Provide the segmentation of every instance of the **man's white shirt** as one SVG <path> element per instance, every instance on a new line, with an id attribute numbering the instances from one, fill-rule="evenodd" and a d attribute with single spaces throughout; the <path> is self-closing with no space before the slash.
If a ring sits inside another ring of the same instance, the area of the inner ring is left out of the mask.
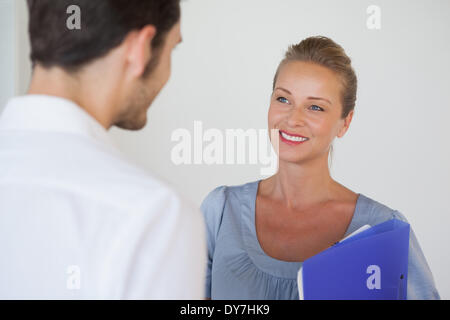
<path id="1" fill-rule="evenodd" d="M 11 99 L 0 118 L 0 299 L 203 299 L 206 261 L 205 229 L 202 217 L 199 211 L 183 200 L 168 186 L 127 161 L 113 144 L 104 128 L 84 110 L 73 102 L 61 98 L 41 95 L 30 95 Z"/>

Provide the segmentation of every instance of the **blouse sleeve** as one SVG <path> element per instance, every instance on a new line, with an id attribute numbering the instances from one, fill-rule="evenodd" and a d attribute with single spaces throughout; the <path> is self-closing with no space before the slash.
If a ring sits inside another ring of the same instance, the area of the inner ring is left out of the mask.
<path id="1" fill-rule="evenodd" d="M 432 273 L 427 262 L 420 246 L 413 230 L 411 226 L 410 233 L 408 268 L 407 299 L 410 300 L 439 300 L 440 296 L 435 285 Z M 409 223 L 403 214 L 397 211 L 394 211 L 394 217 L 405 222 Z"/>
<path id="2" fill-rule="evenodd" d="M 205 292 L 206 298 L 211 298 L 211 279 L 213 258 L 215 247 L 215 243 L 219 230 L 222 219 L 223 212 L 225 204 L 225 192 L 226 188 L 225 186 L 221 186 L 210 192 L 201 204 L 201 210 L 204 216 L 206 226 L 207 246 L 207 264 L 205 288 Z"/>

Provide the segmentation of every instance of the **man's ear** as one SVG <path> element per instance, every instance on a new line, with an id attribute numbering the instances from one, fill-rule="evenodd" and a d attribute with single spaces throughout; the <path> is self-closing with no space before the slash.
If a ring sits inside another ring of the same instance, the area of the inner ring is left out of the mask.
<path id="1" fill-rule="evenodd" d="M 343 137 L 344 135 L 347 131 L 349 127 L 353 117 L 354 111 L 353 109 L 352 111 L 350 111 L 346 118 L 344 120 L 344 124 L 340 131 L 339 132 L 337 136 L 339 138 Z"/>
<path id="2" fill-rule="evenodd" d="M 157 32 L 156 28 L 152 25 L 148 25 L 138 31 L 134 31 L 129 34 L 127 41 L 129 41 L 129 48 L 127 56 L 127 60 L 130 73 L 134 77 L 139 77 L 143 74 L 146 67 L 148 63 L 152 57 L 152 52 L 151 43 Z"/>

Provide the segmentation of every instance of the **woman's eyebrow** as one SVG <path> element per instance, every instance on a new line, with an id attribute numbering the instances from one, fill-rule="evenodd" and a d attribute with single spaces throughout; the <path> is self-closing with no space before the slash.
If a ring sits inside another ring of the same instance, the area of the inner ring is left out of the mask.
<path id="1" fill-rule="evenodd" d="M 292 93 L 288 90 L 281 87 L 278 87 L 274 89 L 277 90 L 278 89 L 284 91 L 289 94 L 292 95 Z"/>
<path id="2" fill-rule="evenodd" d="M 332 105 L 331 101 L 327 99 L 319 97 L 307 97 L 307 99 L 316 100 L 320 100 L 328 102 L 331 106 Z"/>
<path id="3" fill-rule="evenodd" d="M 331 101 L 325 98 L 317 97 L 307 97 L 307 99 L 316 100 L 320 100 L 328 102 L 331 106 L 332 105 Z M 276 90 L 278 89 L 284 91 L 289 94 L 292 95 L 292 93 L 288 90 L 284 88 L 280 87 L 278 87 L 274 89 Z"/>

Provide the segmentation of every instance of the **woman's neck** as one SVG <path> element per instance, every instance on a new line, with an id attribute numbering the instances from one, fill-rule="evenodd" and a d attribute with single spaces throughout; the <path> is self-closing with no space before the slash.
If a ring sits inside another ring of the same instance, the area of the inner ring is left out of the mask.
<path id="1" fill-rule="evenodd" d="M 325 202 L 334 198 L 338 184 L 330 175 L 327 159 L 317 159 L 317 160 L 301 163 L 291 163 L 280 160 L 278 172 L 273 176 L 267 179 L 262 182 L 261 195 L 268 196 L 274 200 L 284 203 L 287 208 L 298 210 L 305 209 L 317 204 Z"/>

